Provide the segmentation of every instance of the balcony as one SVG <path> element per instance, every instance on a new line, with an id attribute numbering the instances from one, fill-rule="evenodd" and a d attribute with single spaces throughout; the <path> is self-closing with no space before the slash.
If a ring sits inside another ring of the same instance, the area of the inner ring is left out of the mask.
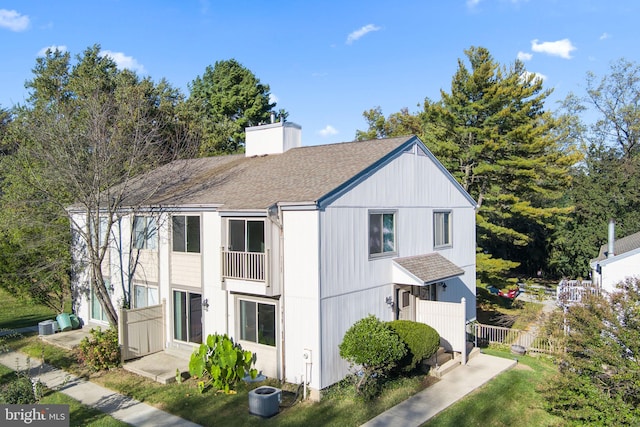
<path id="1" fill-rule="evenodd" d="M 269 249 L 264 253 L 256 252 L 230 251 L 222 249 L 222 278 L 242 281 L 257 282 L 263 282 L 265 286 L 269 287 Z"/>

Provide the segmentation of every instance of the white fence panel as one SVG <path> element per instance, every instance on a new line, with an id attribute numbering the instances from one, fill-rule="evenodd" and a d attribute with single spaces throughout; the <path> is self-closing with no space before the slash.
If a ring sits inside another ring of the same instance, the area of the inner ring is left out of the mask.
<path id="1" fill-rule="evenodd" d="M 432 327 L 440 334 L 441 340 L 441 345 L 448 351 L 452 351 L 459 352 L 466 356 L 466 319 L 465 315 L 466 307 L 466 302 L 463 297 L 460 303 L 441 302 L 435 301 L 417 300 L 416 313 L 416 321 L 427 324 Z"/>

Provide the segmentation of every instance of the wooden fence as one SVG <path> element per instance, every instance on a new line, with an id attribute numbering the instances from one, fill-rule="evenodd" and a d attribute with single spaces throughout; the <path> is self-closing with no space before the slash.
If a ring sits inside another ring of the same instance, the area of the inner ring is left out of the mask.
<path id="1" fill-rule="evenodd" d="M 560 346 L 550 338 L 534 332 L 476 323 L 475 330 L 476 345 L 481 347 L 490 344 L 515 345 L 519 345 L 525 348 L 528 352 L 532 352 L 550 354 L 556 354 L 561 352 Z"/>
<path id="2" fill-rule="evenodd" d="M 132 309 L 121 309 L 119 319 L 119 336 L 121 348 L 121 356 L 122 362 L 164 350 L 164 326 L 165 300 L 163 300 L 162 304 L 140 308 Z"/>

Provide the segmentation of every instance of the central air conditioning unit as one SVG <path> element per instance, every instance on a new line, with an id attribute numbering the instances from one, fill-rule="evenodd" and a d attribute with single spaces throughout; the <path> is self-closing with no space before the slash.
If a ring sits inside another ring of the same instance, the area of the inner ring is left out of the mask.
<path id="1" fill-rule="evenodd" d="M 261 386 L 249 392 L 249 410 L 250 414 L 268 418 L 278 413 L 281 400 L 281 389 L 268 386 Z"/>

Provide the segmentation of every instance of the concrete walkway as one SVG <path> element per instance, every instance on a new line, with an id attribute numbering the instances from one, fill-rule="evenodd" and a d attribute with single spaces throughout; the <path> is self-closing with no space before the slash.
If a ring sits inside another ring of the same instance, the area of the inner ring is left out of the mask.
<path id="1" fill-rule="evenodd" d="M 42 364 L 38 361 L 31 359 L 29 364 L 31 375 L 39 379 L 49 388 L 63 393 L 77 400 L 83 404 L 101 411 L 117 419 L 133 426 L 148 427 L 167 427 L 171 426 L 192 427 L 198 427 L 196 424 L 160 410 L 154 407 L 114 392 L 108 389 L 72 375 L 46 364 Z M 0 363 L 12 369 L 26 369 L 28 365 L 27 356 L 19 352 L 9 352 L 0 355 Z"/>
<path id="2" fill-rule="evenodd" d="M 361 427 L 403 427 L 420 426 L 433 417 L 448 407 L 501 373 L 512 368 L 517 364 L 516 360 L 501 358 L 484 354 L 479 354 L 472 359 L 464 366 L 460 366 L 443 377 L 440 381 L 367 422 Z"/>

